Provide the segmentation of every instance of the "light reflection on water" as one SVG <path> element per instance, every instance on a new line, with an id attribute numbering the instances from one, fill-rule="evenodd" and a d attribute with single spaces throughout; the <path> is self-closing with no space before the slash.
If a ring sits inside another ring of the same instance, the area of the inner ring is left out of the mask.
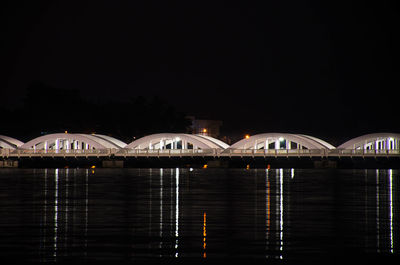
<path id="1" fill-rule="evenodd" d="M 150 258 L 247 258 L 302 261 L 347 255 L 386 253 L 397 256 L 399 251 L 398 208 L 398 170 L 343 170 L 289 169 L 166 169 L 0 169 L 0 224 L 2 236 L 0 240 L 0 257 L 30 261 L 97 260 L 121 260 L 125 261 Z"/>

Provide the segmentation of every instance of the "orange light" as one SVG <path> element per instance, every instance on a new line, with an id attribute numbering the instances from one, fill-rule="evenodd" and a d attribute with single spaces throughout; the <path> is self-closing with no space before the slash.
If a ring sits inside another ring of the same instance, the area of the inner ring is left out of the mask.
<path id="1" fill-rule="evenodd" d="M 270 183 L 268 179 L 267 184 L 267 229 L 269 232 L 270 228 Z"/>
<path id="2" fill-rule="evenodd" d="M 249 133 L 248 135 L 247 133 L 245 136 L 245 139 L 249 139 L 250 137 Z"/>
<path id="3" fill-rule="evenodd" d="M 270 169 L 270 164 L 268 164 L 267 167 L 267 169 Z"/>
<path id="4" fill-rule="evenodd" d="M 67 132 L 69 131 L 65 131 L 65 134 L 69 133 Z"/>
<path id="5" fill-rule="evenodd" d="M 203 233 L 204 241 L 205 243 L 206 231 L 206 214 L 204 211 L 203 218 Z"/>
<path id="6" fill-rule="evenodd" d="M 95 165 L 92 165 L 91 167 L 92 169 L 96 168 Z"/>
<path id="7" fill-rule="evenodd" d="M 207 133 L 207 129 L 205 127 L 202 131 L 203 133 Z"/>
<path id="8" fill-rule="evenodd" d="M 250 165 L 248 164 L 247 163 L 246 169 L 249 170 L 250 169 Z"/>
<path id="9" fill-rule="evenodd" d="M 206 231 L 206 212 L 204 212 L 203 215 L 203 250 L 204 250 L 203 254 L 203 258 L 206 258 L 206 234 L 207 236 Z"/>
<path id="10" fill-rule="evenodd" d="M 209 166 L 206 164 L 204 164 L 203 167 L 205 169 Z"/>

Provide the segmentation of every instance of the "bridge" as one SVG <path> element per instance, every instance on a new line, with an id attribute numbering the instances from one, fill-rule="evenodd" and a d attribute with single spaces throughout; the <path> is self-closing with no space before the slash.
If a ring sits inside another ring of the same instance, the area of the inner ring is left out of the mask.
<path id="1" fill-rule="evenodd" d="M 359 158 L 366 159 L 371 158 L 375 159 L 380 158 L 393 159 L 397 161 L 400 157 L 400 134 L 392 133 L 377 133 L 360 136 L 350 140 L 336 147 L 323 140 L 308 135 L 284 133 L 266 133 L 249 136 L 231 145 L 226 144 L 220 140 L 204 135 L 198 135 L 178 133 L 164 133 L 148 135 L 127 144 L 111 136 L 95 134 L 55 133 L 41 136 L 24 143 L 11 137 L 0 135 L 0 159 L 5 160 L 17 160 L 29 158 L 43 159 L 54 158 L 69 159 L 67 158 L 86 159 L 94 158 L 105 160 L 109 159 L 118 160 L 156 158 L 172 158 L 176 160 L 191 158 L 203 161 L 220 159 L 224 160 L 235 159 L 262 159 L 270 161 L 274 159 L 297 159 L 307 158 L 321 160 L 335 160 L 343 158 Z"/>

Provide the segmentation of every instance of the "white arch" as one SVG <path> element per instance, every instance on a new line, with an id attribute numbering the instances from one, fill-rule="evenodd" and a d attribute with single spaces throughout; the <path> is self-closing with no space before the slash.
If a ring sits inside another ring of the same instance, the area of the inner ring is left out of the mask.
<path id="1" fill-rule="evenodd" d="M 126 147 L 127 144 L 118 139 L 115 138 L 110 136 L 98 134 L 93 134 L 93 136 L 100 138 L 104 140 L 108 141 L 113 144 L 119 148 L 123 148 Z"/>
<path id="2" fill-rule="evenodd" d="M 392 133 L 375 133 L 371 134 L 368 134 L 357 137 L 350 140 L 337 147 L 340 149 L 369 149 L 378 150 L 387 149 L 391 150 L 395 149 L 399 149 L 400 138 L 400 134 Z"/>
<path id="3" fill-rule="evenodd" d="M 220 148 L 224 149 L 229 148 L 229 145 L 224 142 L 220 140 L 209 136 L 199 134 L 195 135 L 206 139 L 211 141 L 220 146 Z"/>
<path id="4" fill-rule="evenodd" d="M 103 137 L 98 137 L 97 135 L 85 134 L 76 134 L 74 135 L 79 135 L 85 137 L 94 141 L 100 144 L 106 148 L 119 148 L 119 146 L 110 141 L 106 139 L 101 138 Z"/>
<path id="5" fill-rule="evenodd" d="M 0 135 L 0 148 L 7 148 L 14 149 L 18 147 L 19 147 L 24 144 L 24 143 L 14 138 L 8 136 Z"/>
<path id="6" fill-rule="evenodd" d="M 300 134 L 299 136 L 302 136 L 318 142 L 324 146 L 328 149 L 335 149 L 336 147 L 323 140 L 312 136 Z"/>
<path id="7" fill-rule="evenodd" d="M 92 148 L 99 149 L 105 149 L 110 148 L 111 144 L 105 145 L 99 141 L 99 139 L 95 137 L 88 137 L 88 135 L 82 134 L 59 133 L 51 134 L 42 136 L 35 138 L 20 146 L 21 149 L 51 149 L 58 149 L 62 149 L 61 146 L 57 146 L 60 142 L 69 141 L 70 144 L 73 141 L 78 141 L 82 143 L 86 144 Z M 48 146 L 46 148 L 46 143 Z M 84 148 L 87 149 L 89 148 Z"/>
<path id="8" fill-rule="evenodd" d="M 183 141 L 191 144 L 195 147 L 202 149 L 217 149 L 222 148 L 218 144 L 208 139 L 200 137 L 196 135 L 175 133 L 161 133 L 159 134 L 154 134 L 143 137 L 134 141 L 126 146 L 125 148 L 138 149 L 165 149 L 162 147 L 175 142 Z M 174 147 L 170 149 L 175 149 Z"/>
<path id="9" fill-rule="evenodd" d="M 286 149 L 291 149 L 288 144 L 293 142 L 307 149 L 331 149 L 335 147 L 319 139 L 312 137 L 302 135 L 283 133 L 264 133 L 262 134 L 258 134 L 250 137 L 246 139 L 243 139 L 232 145 L 231 145 L 229 149 L 258 149 L 268 147 L 268 145 L 272 143 L 276 143 L 281 140 L 285 140 L 287 144 Z"/>

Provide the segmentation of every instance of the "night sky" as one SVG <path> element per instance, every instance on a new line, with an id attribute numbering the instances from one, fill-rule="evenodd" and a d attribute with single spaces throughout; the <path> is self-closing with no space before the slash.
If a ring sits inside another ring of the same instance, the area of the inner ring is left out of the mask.
<path id="1" fill-rule="evenodd" d="M 4 76 L 1 83 L 1 101 L 4 107 L 11 109 L 21 105 L 28 86 L 35 80 L 56 88 L 79 90 L 83 97 L 96 101 L 114 100 L 121 101 L 140 95 L 146 97 L 160 96 L 181 111 L 200 118 L 222 120 L 224 133 L 292 132 L 309 134 L 327 140 L 342 140 L 372 132 L 400 132 L 399 119 L 399 31 L 396 25 L 399 21 L 399 5 L 394 1 L 303 1 L 290 0 L 286 1 L 233 2 L 201 1 L 80 1 L 76 4 L 69 1 L 10 1 L 2 4 L 1 66 Z"/>

